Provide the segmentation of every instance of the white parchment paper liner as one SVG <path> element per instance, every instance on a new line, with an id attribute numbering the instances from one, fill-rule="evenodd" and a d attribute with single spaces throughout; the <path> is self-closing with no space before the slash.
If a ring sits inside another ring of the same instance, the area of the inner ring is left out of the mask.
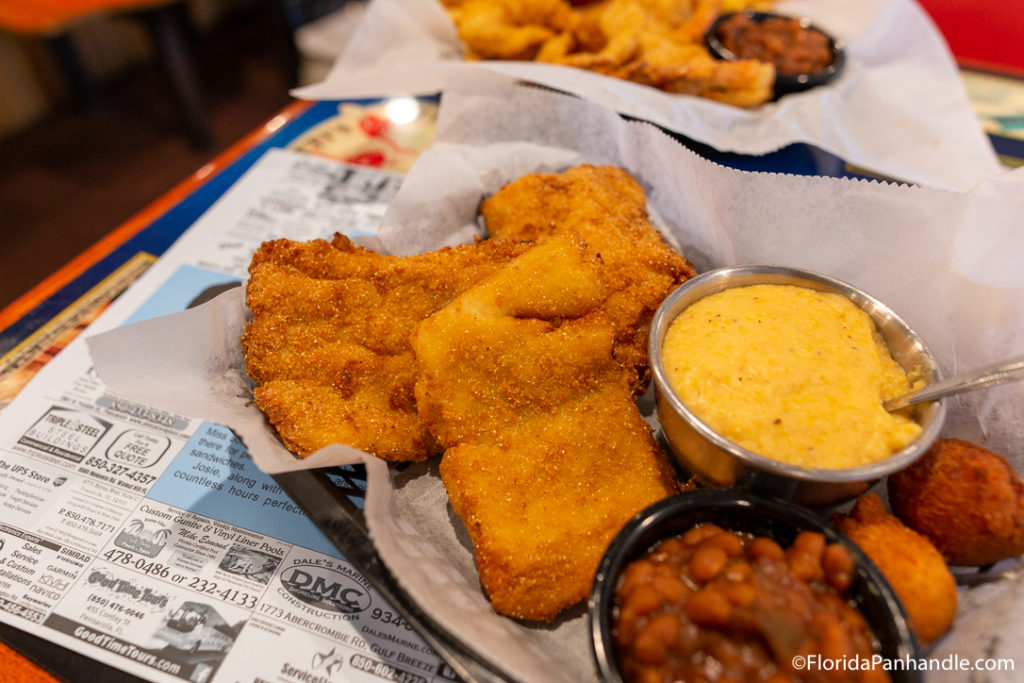
<path id="1" fill-rule="evenodd" d="M 465 92 L 455 89 L 444 96 L 435 147 L 416 163 L 386 215 L 379 234 L 382 244 L 394 253 L 408 253 L 466 239 L 478 229 L 475 218 L 479 199 L 525 172 L 560 169 L 579 162 L 612 163 L 628 169 L 644 185 L 651 205 L 699 269 L 742 263 L 776 263 L 814 269 L 851 282 L 890 305 L 925 337 L 947 374 L 1000 359 L 1024 349 L 1024 273 L 1017 261 L 1024 248 L 1024 204 L 997 198 L 870 182 L 740 172 L 706 162 L 646 123 L 627 123 L 607 110 L 578 99 L 528 87 L 499 84 L 485 78 Z M 481 590 L 464 530 L 447 505 L 434 462 L 396 469 L 342 445 L 329 447 L 300 462 L 282 448 L 252 402 L 238 341 L 246 318 L 240 290 L 234 290 L 197 309 L 129 326 L 88 339 L 96 369 L 109 388 L 144 403 L 221 422 L 240 435 L 260 468 L 270 472 L 335 463 L 365 461 L 370 471 L 367 518 L 378 553 L 404 587 L 440 623 L 522 681 L 581 681 L 593 679 L 582 606 L 551 626 L 523 625 L 493 614 Z M 1024 439 L 1021 385 L 1007 385 L 953 400 L 947 434 L 978 441 L 1004 454 L 1021 470 Z M 945 641 L 976 650 L 977 643 L 955 630 Z"/>
<path id="2" fill-rule="evenodd" d="M 779 12 L 808 17 L 846 43 L 847 61 L 843 75 L 832 84 L 785 97 L 754 110 L 744 110 L 695 97 L 666 94 L 655 89 L 569 67 L 529 62 L 462 62 L 457 32 L 437 0 L 373 0 L 347 47 L 323 82 L 294 91 L 301 98 L 324 99 L 434 93 L 461 83 L 467 72 L 484 70 L 530 81 L 580 96 L 614 110 L 656 123 L 725 152 L 761 155 L 796 142 L 807 142 L 882 176 L 941 188 L 964 190 L 1001 169 L 970 104 L 953 59 L 942 37 L 926 13 L 912 0 L 790 0 L 777 3 Z"/>

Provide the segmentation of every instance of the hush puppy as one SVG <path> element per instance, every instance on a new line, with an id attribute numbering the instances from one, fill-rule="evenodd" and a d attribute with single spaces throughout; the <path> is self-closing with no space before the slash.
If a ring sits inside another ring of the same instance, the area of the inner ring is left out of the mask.
<path id="1" fill-rule="evenodd" d="M 950 564 L 958 566 L 982 566 L 1024 553 L 1024 485 L 1020 477 L 1003 457 L 972 443 L 957 439 L 939 439 L 927 453 L 908 468 L 890 477 L 888 483 L 890 505 L 895 515 L 911 528 L 929 538 Z"/>
<path id="2" fill-rule="evenodd" d="M 922 645 L 931 643 L 948 630 L 955 616 L 958 597 L 954 578 L 941 555 L 928 539 L 905 526 L 895 517 L 887 513 L 883 501 L 876 494 L 866 494 L 859 498 L 848 516 L 834 515 L 832 522 L 870 557 L 890 583 L 904 607 Z"/>

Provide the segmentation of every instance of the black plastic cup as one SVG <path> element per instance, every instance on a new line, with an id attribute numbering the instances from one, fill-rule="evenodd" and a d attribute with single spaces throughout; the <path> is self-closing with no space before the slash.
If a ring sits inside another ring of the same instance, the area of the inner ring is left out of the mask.
<path id="1" fill-rule="evenodd" d="M 827 38 L 832 60 L 828 67 L 819 72 L 793 75 L 777 73 L 773 93 L 773 100 L 787 94 L 804 91 L 814 87 L 829 83 L 839 76 L 845 65 L 845 51 L 841 42 L 827 32 L 811 23 L 807 18 L 792 17 L 780 14 L 748 10 L 744 12 L 753 20 L 758 23 L 772 17 L 798 20 L 803 28 L 819 32 Z M 719 25 L 738 12 L 727 12 L 717 17 L 705 34 L 705 42 L 712 55 L 719 59 L 730 61 L 741 59 L 723 44 L 717 36 Z"/>
<path id="2" fill-rule="evenodd" d="M 789 546 L 801 530 L 821 532 L 829 543 L 839 543 L 848 549 L 857 565 L 847 596 L 864 617 L 879 643 L 881 657 L 887 662 L 894 662 L 889 672 L 893 683 L 918 683 L 923 679 L 919 670 L 896 661 L 911 662 L 920 658 L 920 648 L 907 616 L 895 593 L 876 565 L 847 537 L 814 513 L 795 504 L 734 491 L 703 490 L 677 495 L 656 503 L 634 516 L 614 538 L 605 553 L 597 571 L 589 599 L 589 620 L 592 655 L 602 680 L 614 683 L 622 682 L 614 641 L 613 627 L 616 613 L 616 594 L 621 575 L 629 563 L 643 556 L 661 540 L 680 535 L 700 523 L 713 523 L 727 530 L 771 537 L 784 547 Z"/>

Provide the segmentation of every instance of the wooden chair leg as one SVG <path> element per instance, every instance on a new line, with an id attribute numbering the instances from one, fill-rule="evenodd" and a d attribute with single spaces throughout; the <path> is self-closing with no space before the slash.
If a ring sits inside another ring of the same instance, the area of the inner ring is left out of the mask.
<path id="1" fill-rule="evenodd" d="M 95 82 L 83 65 L 69 34 L 62 33 L 47 39 L 51 51 L 58 63 L 74 95 L 82 109 L 88 112 L 94 112 L 99 108 L 100 100 L 99 91 Z"/>
<path id="2" fill-rule="evenodd" d="M 169 81 L 176 104 L 184 120 L 186 131 L 193 146 L 199 150 L 210 146 L 212 139 L 204 106 L 202 100 L 200 84 L 188 48 L 182 26 L 173 6 L 165 5 L 154 9 L 146 13 L 147 23 L 156 48 L 156 52 Z"/>
<path id="3" fill-rule="evenodd" d="M 302 20 L 301 15 L 295 7 L 298 3 L 294 0 L 270 0 L 275 17 L 275 28 L 282 55 L 282 61 L 285 77 L 289 88 L 298 87 L 300 78 L 300 57 L 298 47 L 295 40 L 295 30 Z"/>

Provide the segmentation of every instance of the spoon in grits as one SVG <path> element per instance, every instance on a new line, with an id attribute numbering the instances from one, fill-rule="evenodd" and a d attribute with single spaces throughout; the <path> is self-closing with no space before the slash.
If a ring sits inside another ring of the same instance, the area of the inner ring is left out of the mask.
<path id="1" fill-rule="evenodd" d="M 885 400 L 882 406 L 889 412 L 917 404 L 956 394 L 964 393 L 1016 381 L 1024 380 L 1024 355 L 1022 355 L 969 372 L 957 375 L 916 390 Z"/>

